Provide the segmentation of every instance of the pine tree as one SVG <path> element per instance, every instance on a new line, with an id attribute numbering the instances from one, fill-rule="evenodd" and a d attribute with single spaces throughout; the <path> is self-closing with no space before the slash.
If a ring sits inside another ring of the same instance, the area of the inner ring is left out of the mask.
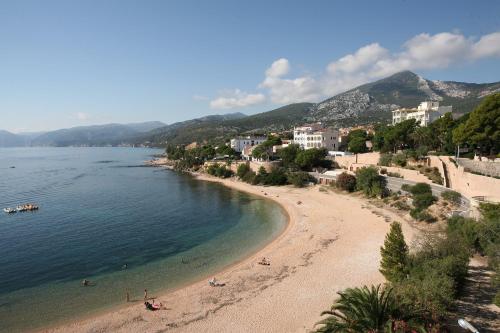
<path id="1" fill-rule="evenodd" d="M 401 224 L 398 222 L 393 222 L 390 231 L 386 236 L 383 247 L 381 247 L 381 256 L 382 256 L 380 272 L 385 276 L 388 281 L 394 282 L 403 280 L 406 276 L 408 272 L 407 264 L 409 251 L 402 232 Z"/>

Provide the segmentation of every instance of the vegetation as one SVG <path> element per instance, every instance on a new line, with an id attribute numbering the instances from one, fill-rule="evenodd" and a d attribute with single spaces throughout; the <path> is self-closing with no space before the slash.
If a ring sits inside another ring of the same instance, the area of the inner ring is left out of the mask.
<path id="1" fill-rule="evenodd" d="M 359 153 L 364 153 L 368 151 L 366 144 L 367 139 L 368 139 L 366 131 L 362 130 L 353 130 L 355 131 L 351 131 L 348 135 L 347 142 L 348 142 L 347 147 L 349 151 L 356 154 Z"/>
<path id="2" fill-rule="evenodd" d="M 297 166 L 301 169 L 305 171 L 309 171 L 316 167 L 322 167 L 327 168 L 330 166 L 328 162 L 325 158 L 327 155 L 327 150 L 324 148 L 313 148 L 305 150 L 299 150 L 294 161 Z"/>
<path id="3" fill-rule="evenodd" d="M 233 172 L 224 165 L 220 165 L 217 163 L 208 166 L 207 171 L 208 174 L 221 178 L 227 178 L 232 176 Z"/>
<path id="4" fill-rule="evenodd" d="M 393 222 L 390 231 L 386 236 L 383 247 L 381 247 L 381 254 L 382 258 L 380 271 L 386 278 L 389 282 L 396 282 L 405 279 L 408 273 L 408 259 L 409 251 L 405 241 L 400 222 Z"/>
<path id="5" fill-rule="evenodd" d="M 386 193 L 385 181 L 384 177 L 380 176 L 378 172 L 377 168 L 371 166 L 369 167 L 364 167 L 356 170 L 356 188 L 364 193 L 364 194 L 369 197 L 379 196 L 383 197 Z"/>
<path id="6" fill-rule="evenodd" d="M 272 149 L 273 146 L 282 144 L 281 138 L 270 135 L 271 136 L 268 136 L 267 140 L 255 147 L 253 151 L 252 152 L 252 157 L 258 158 L 261 159 L 268 159 L 271 157 Z"/>
<path id="7" fill-rule="evenodd" d="M 338 301 L 333 305 L 329 311 L 325 311 L 320 315 L 328 315 L 327 318 L 315 324 L 323 326 L 316 331 L 322 333 L 345 332 L 405 332 L 397 329 L 408 327 L 407 333 L 411 329 L 415 329 L 419 327 L 413 324 L 411 312 L 407 311 L 399 304 L 394 296 L 392 288 L 386 288 L 379 285 L 369 287 L 365 286 L 360 288 L 350 288 L 338 293 L 339 297 Z"/>
<path id="8" fill-rule="evenodd" d="M 412 194 L 412 199 L 414 208 L 410 211 L 410 215 L 415 219 L 419 221 L 434 222 L 435 218 L 427 211 L 427 208 L 437 201 L 437 198 L 432 195 L 432 191 L 430 185 L 426 183 L 418 183 L 413 186 L 406 184 L 402 186 L 402 190 L 406 191 Z"/>
<path id="9" fill-rule="evenodd" d="M 336 181 L 335 183 L 337 188 L 349 192 L 353 192 L 356 188 L 356 177 L 345 172 L 342 173 L 336 177 Z"/>
<path id="10" fill-rule="evenodd" d="M 296 187 L 303 187 L 307 184 L 315 180 L 306 172 L 302 171 L 297 171 L 299 172 L 290 172 L 287 174 L 287 178 L 288 182 Z"/>
<path id="11" fill-rule="evenodd" d="M 390 153 L 382 153 L 380 156 L 378 165 L 379 164 L 381 166 L 391 166 L 392 160 L 392 154 Z"/>
<path id="12" fill-rule="evenodd" d="M 441 198 L 455 205 L 459 205 L 461 202 L 461 194 L 455 191 L 449 190 L 448 190 L 441 193 Z"/>
<path id="13" fill-rule="evenodd" d="M 468 144 L 489 155 L 493 155 L 500 152 L 500 92 L 486 97 L 478 107 L 472 112 L 470 114 L 467 120 L 454 129 L 452 134 L 454 143 L 459 144 Z"/>
<path id="14" fill-rule="evenodd" d="M 405 154 L 396 154 L 392 156 L 392 158 L 391 163 L 396 165 L 400 167 L 405 167 L 407 163 L 407 158 Z"/>

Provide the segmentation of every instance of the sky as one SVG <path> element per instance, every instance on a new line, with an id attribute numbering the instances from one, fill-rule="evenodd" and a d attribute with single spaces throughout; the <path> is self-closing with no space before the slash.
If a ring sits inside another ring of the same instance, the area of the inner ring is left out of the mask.
<path id="1" fill-rule="evenodd" d="M 94 124 L 138 122 L 156 120 L 171 123 L 212 114 L 240 112 L 251 114 L 267 111 L 294 102 L 317 102 L 361 84 L 382 78 L 402 70 L 410 70 L 429 79 L 484 83 L 500 80 L 500 1 L 259 1 L 180 1 L 112 1 L 47 1 L 0 0 L 0 128 L 14 132 L 39 131 Z"/>

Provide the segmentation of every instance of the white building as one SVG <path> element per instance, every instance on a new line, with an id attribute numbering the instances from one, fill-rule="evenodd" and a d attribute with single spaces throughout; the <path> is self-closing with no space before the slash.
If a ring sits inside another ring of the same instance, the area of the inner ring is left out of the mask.
<path id="1" fill-rule="evenodd" d="M 295 127 L 293 132 L 294 136 L 293 141 L 296 144 L 300 145 L 300 147 L 304 149 L 319 148 L 325 148 L 333 151 L 338 150 L 339 146 L 339 134 L 338 130 L 331 128 L 326 128 L 321 125 L 321 123 L 315 123 L 317 124 L 304 125 L 300 127 Z"/>
<path id="2" fill-rule="evenodd" d="M 248 136 L 246 137 L 242 137 L 231 139 L 230 144 L 231 148 L 238 152 L 242 153 L 245 147 L 250 147 L 258 145 L 262 143 L 268 139 L 265 137 L 256 137 Z"/>
<path id="3" fill-rule="evenodd" d="M 445 113 L 452 112 L 452 106 L 439 106 L 439 102 L 435 101 L 426 101 L 421 103 L 417 108 L 410 108 L 412 109 L 403 108 L 392 111 L 392 124 L 394 125 L 403 121 L 411 119 L 415 119 L 421 126 L 426 126 L 435 120 L 443 116 Z"/>

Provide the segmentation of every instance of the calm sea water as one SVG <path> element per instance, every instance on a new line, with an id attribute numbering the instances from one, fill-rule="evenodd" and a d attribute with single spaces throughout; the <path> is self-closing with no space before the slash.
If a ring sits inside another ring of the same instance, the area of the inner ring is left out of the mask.
<path id="1" fill-rule="evenodd" d="M 126 292 L 135 300 L 140 300 L 146 287 L 152 296 L 164 290 L 189 283 L 229 265 L 261 247 L 279 234 L 285 226 L 286 218 L 280 207 L 272 202 L 211 183 L 194 180 L 192 177 L 161 169 L 142 167 L 142 162 L 160 151 L 151 149 L 113 148 L 14 148 L 0 150 L 0 208 L 31 202 L 40 205 L 40 211 L 8 215 L 0 211 L 0 332 L 22 331 L 55 324 L 99 312 L 124 303 Z M 85 278 L 93 282 L 93 286 L 85 288 L 80 286 L 80 281 Z"/>

